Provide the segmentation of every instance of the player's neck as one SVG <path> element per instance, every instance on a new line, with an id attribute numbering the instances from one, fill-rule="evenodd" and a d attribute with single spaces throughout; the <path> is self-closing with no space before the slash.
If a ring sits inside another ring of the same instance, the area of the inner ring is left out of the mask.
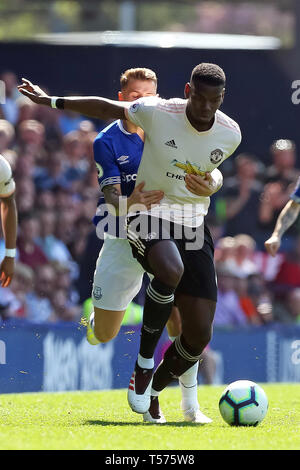
<path id="1" fill-rule="evenodd" d="M 211 121 L 207 122 L 202 122 L 194 119 L 188 109 L 188 106 L 186 109 L 186 115 L 188 120 L 192 126 L 193 127 L 199 132 L 204 132 L 210 130 L 213 125 L 215 120 L 215 116 Z"/>
<path id="2" fill-rule="evenodd" d="M 134 133 L 138 134 L 141 139 L 144 140 L 144 131 L 139 127 L 134 124 L 128 120 L 122 120 L 122 124 L 125 130 L 130 133 Z"/>

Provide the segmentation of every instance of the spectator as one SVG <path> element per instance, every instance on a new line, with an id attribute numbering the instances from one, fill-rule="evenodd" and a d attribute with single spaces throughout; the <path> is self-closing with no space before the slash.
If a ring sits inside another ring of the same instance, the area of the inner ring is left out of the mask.
<path id="1" fill-rule="evenodd" d="M 244 234 L 239 234 L 234 237 L 234 246 L 233 257 L 227 260 L 226 265 L 231 271 L 235 273 L 237 277 L 242 278 L 246 278 L 249 276 L 258 272 L 258 269 L 254 261 L 254 256 L 256 244 L 254 239 L 248 235 Z"/>
<path id="2" fill-rule="evenodd" d="M 51 263 L 55 270 L 56 276 L 55 289 L 63 289 L 67 293 L 68 297 L 68 302 L 74 306 L 79 304 L 79 295 L 77 291 L 74 286 L 74 281 L 76 281 L 78 276 L 78 271 L 77 267 L 74 262 L 74 265 L 64 264 L 60 261 L 56 261 Z"/>
<path id="3" fill-rule="evenodd" d="M 55 314 L 53 320 L 56 321 L 79 321 L 80 317 L 81 309 L 77 306 L 73 304 L 69 301 L 68 294 L 64 289 L 60 288 L 52 292 L 51 299 Z"/>
<path id="4" fill-rule="evenodd" d="M 292 287 L 300 287 L 300 236 L 295 239 L 292 250 L 290 252 L 286 253 L 273 284 L 277 294 L 288 291 Z"/>
<path id="5" fill-rule="evenodd" d="M 28 311 L 27 316 L 29 320 L 37 323 L 41 323 L 55 320 L 54 309 L 50 299 L 54 289 L 55 281 L 55 269 L 49 264 L 42 265 L 38 265 L 35 269 L 34 286 L 34 291 L 26 295 L 26 299 Z"/>
<path id="6" fill-rule="evenodd" d="M 23 215 L 19 223 L 20 234 L 17 243 L 19 254 L 19 261 L 29 266 L 33 269 L 36 269 L 38 266 L 43 265 L 48 263 L 48 259 L 46 255 L 36 242 L 37 237 L 40 235 L 40 223 L 37 215 L 32 213 L 28 213 Z"/>
<path id="7" fill-rule="evenodd" d="M 85 150 L 85 146 L 81 138 L 80 132 L 76 131 L 72 131 L 64 136 L 64 146 L 66 166 L 65 175 L 70 184 L 75 180 L 81 180 L 87 174 L 89 167 L 89 163 L 86 157 Z"/>
<path id="8" fill-rule="evenodd" d="M 234 176 L 225 179 L 223 187 L 216 197 L 217 201 L 220 197 L 225 200 L 226 208 L 226 213 L 225 236 L 234 236 L 241 233 L 246 233 L 255 238 L 259 230 L 258 210 L 260 201 L 260 197 L 263 190 L 262 184 L 259 180 L 259 165 L 257 159 L 253 155 L 247 154 L 240 154 L 235 158 L 236 172 Z"/>
<path id="9" fill-rule="evenodd" d="M 16 102 L 17 98 L 21 96 L 17 89 L 18 81 L 17 77 L 15 73 L 11 71 L 6 71 L 1 74 L 0 78 L 3 83 L 4 81 L 5 97 L 5 103 L 1 105 L 0 113 L 2 117 L 8 121 L 13 125 L 16 125 L 18 118 L 18 106 Z"/>
<path id="10" fill-rule="evenodd" d="M 62 134 L 68 134 L 68 133 L 73 131 L 77 131 L 79 127 L 81 122 L 85 120 L 86 119 L 81 116 L 80 116 L 76 113 L 69 110 L 64 110 L 64 112 L 59 115 L 59 124 Z"/>
<path id="11" fill-rule="evenodd" d="M 262 273 L 256 273 L 248 277 L 248 294 L 254 304 L 261 323 L 263 325 L 269 324 L 274 321 L 273 310 L 273 296 Z"/>
<path id="12" fill-rule="evenodd" d="M 295 323 L 300 324 L 300 288 L 297 287 L 290 290 L 286 295 L 284 301 L 276 301 L 274 305 L 274 319 L 282 323 L 294 324 Z"/>
<path id="13" fill-rule="evenodd" d="M 234 258 L 235 239 L 232 237 L 227 236 L 229 237 L 224 237 L 220 238 L 216 245 L 215 252 L 215 261 L 218 267 L 221 269 L 226 266 L 228 262 L 229 264 Z"/>
<path id="14" fill-rule="evenodd" d="M 218 271 L 218 299 L 215 313 L 214 324 L 215 327 L 231 327 L 244 326 L 248 325 L 247 318 L 240 304 L 239 298 L 235 288 L 236 276 L 228 268 L 224 268 Z"/>
<path id="15" fill-rule="evenodd" d="M 27 295 L 32 293 L 34 284 L 34 271 L 28 266 L 24 264 L 17 262 L 15 268 L 15 274 L 10 287 L 12 292 L 15 297 L 15 301 L 10 306 L 9 311 L 11 316 L 21 318 L 27 318 L 28 314 Z"/>
<path id="16" fill-rule="evenodd" d="M 35 241 L 45 254 L 49 261 L 58 261 L 66 265 L 71 265 L 73 262 L 71 255 L 68 249 L 64 243 L 55 236 L 55 231 L 57 220 L 57 213 L 53 210 L 46 210 L 39 212 L 38 217 L 40 221 L 40 231 L 39 235 L 35 240 Z"/>
<path id="17" fill-rule="evenodd" d="M 17 129 L 17 147 L 14 149 L 20 153 L 24 153 L 26 151 L 30 151 L 34 155 L 36 166 L 45 165 L 47 154 L 45 136 L 45 129 L 42 123 L 35 120 L 25 120 L 20 123 Z"/>
<path id="18" fill-rule="evenodd" d="M 16 123 L 17 127 L 22 121 L 30 120 L 34 120 L 36 115 L 37 105 L 31 101 L 31 100 L 26 97 L 22 95 L 16 101 L 16 102 L 18 109 L 18 122 Z"/>
<path id="19" fill-rule="evenodd" d="M 27 177 L 27 178 L 15 178 L 16 184 L 16 199 L 19 216 L 20 221 L 24 214 L 26 214 L 31 211 L 35 207 L 36 197 L 36 191 L 34 183 L 32 179 Z"/>
<path id="20" fill-rule="evenodd" d="M 44 166 L 41 167 L 35 176 L 35 184 L 37 189 L 44 190 L 53 190 L 57 187 L 67 188 L 70 185 L 64 173 L 64 164 L 63 162 L 64 156 L 63 152 L 59 151 L 53 151 L 55 152 L 50 152 L 48 156 Z"/>
<path id="21" fill-rule="evenodd" d="M 253 300 L 249 294 L 248 286 L 248 279 L 243 276 L 241 277 L 236 277 L 235 284 L 235 289 L 239 298 L 239 303 L 244 313 L 247 318 L 248 323 L 254 325 L 261 325 L 261 320 L 255 304 Z"/>
<path id="22" fill-rule="evenodd" d="M 10 122 L 3 119 L 0 119 L 0 153 L 3 154 L 7 149 L 11 148 L 15 138 L 15 131 L 14 127 Z"/>

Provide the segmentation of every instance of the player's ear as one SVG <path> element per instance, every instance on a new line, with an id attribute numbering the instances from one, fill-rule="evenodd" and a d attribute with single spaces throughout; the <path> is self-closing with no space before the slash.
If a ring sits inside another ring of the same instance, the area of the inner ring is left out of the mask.
<path id="1" fill-rule="evenodd" d="M 222 94 L 221 105 L 223 103 L 225 95 L 225 91 L 226 91 L 224 87 L 223 89 Z"/>
<path id="2" fill-rule="evenodd" d="M 120 101 L 124 101 L 123 95 L 121 91 L 119 91 L 118 94 L 118 100 Z"/>
<path id="3" fill-rule="evenodd" d="M 185 98 L 187 98 L 188 99 L 190 95 L 190 93 L 191 87 L 189 82 L 187 83 L 186 84 L 184 90 L 184 94 Z"/>

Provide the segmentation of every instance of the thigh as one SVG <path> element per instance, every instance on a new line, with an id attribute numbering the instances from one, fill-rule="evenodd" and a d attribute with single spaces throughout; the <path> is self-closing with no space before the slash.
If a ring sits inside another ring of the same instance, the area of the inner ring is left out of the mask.
<path id="1" fill-rule="evenodd" d="M 135 257 L 144 269 L 144 270 L 165 282 L 168 284 L 167 279 L 175 280 L 182 275 L 183 269 L 183 264 L 177 244 L 171 236 L 170 222 L 147 215 L 139 215 L 141 216 L 131 218 L 128 223 L 127 233 L 133 256 Z"/>
<path id="2" fill-rule="evenodd" d="M 217 300 L 217 284 L 214 260 L 214 249 L 212 240 L 209 232 L 205 227 L 203 245 L 201 249 L 187 249 L 184 240 L 178 242 L 180 245 L 180 251 L 184 266 L 184 273 L 178 286 L 175 292 L 189 295 L 195 297 L 206 299 L 216 302 Z"/>
<path id="3" fill-rule="evenodd" d="M 94 307 L 105 311 L 123 312 L 138 293 L 142 285 L 144 271 L 140 264 L 133 258 L 130 246 L 126 239 L 116 239 L 106 238 L 98 258 L 94 275 L 92 295 L 92 299 Z"/>

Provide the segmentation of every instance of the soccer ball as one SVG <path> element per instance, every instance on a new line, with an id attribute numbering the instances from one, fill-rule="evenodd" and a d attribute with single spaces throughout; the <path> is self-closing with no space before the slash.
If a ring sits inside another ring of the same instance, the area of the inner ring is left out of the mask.
<path id="1" fill-rule="evenodd" d="M 239 380 L 230 384 L 223 392 L 219 401 L 219 407 L 221 415 L 225 422 L 233 426 L 257 426 L 264 418 L 268 409 L 268 399 L 264 391 L 260 386 L 253 382 L 248 380 Z"/>

